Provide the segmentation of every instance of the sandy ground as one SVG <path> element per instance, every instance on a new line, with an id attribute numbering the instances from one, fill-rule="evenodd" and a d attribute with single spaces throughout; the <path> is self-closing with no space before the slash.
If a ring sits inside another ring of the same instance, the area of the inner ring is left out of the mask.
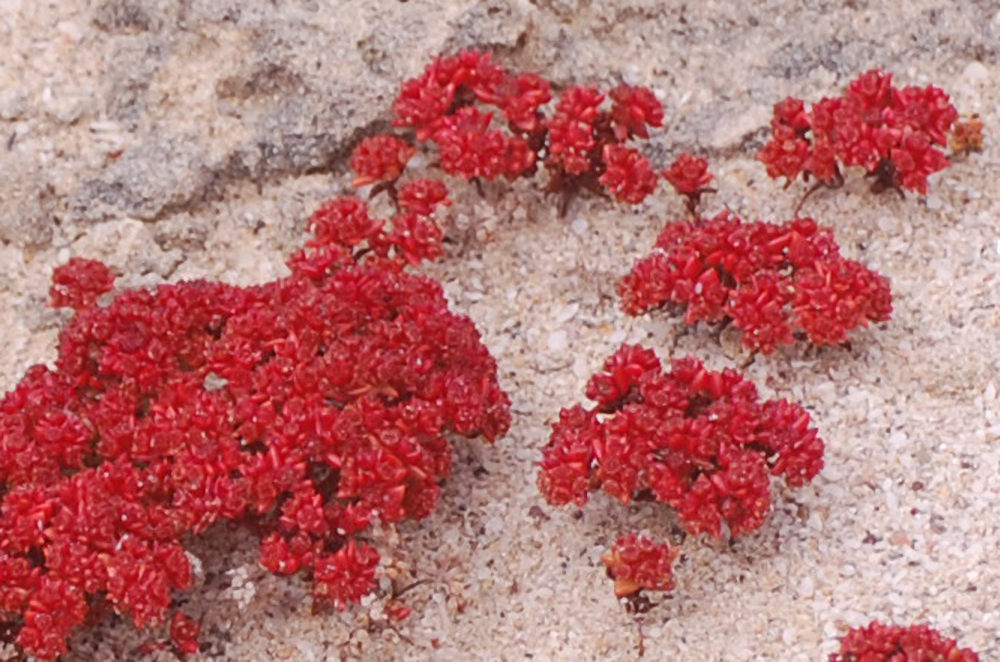
<path id="1" fill-rule="evenodd" d="M 683 206 L 664 190 L 635 209 L 582 198 L 563 220 L 533 182 L 487 186 L 483 197 L 467 187 L 449 211 L 449 255 L 429 270 L 443 282 L 455 308 L 473 317 L 497 360 L 514 405 L 513 430 L 493 446 L 461 442 L 438 510 L 429 519 L 381 534 L 392 564 L 406 577 L 424 582 L 405 596 L 416 611 L 396 632 L 384 626 L 379 595 L 347 614 L 311 615 L 304 582 L 270 576 L 255 563 L 255 541 L 240 532 L 215 530 L 194 545 L 204 565 L 197 588 L 178 599 L 203 622 L 204 660 L 636 660 L 641 636 L 648 660 L 805 662 L 824 660 L 846 629 L 872 620 L 928 621 L 990 660 L 1000 659 L 1000 489 L 1000 343 L 998 152 L 988 136 L 986 148 L 933 177 L 929 196 L 873 196 L 855 174 L 845 188 L 811 197 L 805 211 L 835 228 L 844 252 L 891 277 L 896 309 L 892 323 L 854 334 L 850 349 L 791 348 L 757 360 L 746 370 L 766 396 L 795 398 L 808 407 L 827 444 L 827 467 L 812 486 L 793 492 L 779 488 L 770 522 L 732 545 L 687 538 L 674 595 L 637 620 L 615 601 L 599 557 L 617 534 L 637 529 L 667 539 L 675 522 L 656 504 L 628 507 L 599 496 L 581 511 L 547 507 L 535 488 L 535 464 L 559 409 L 582 400 L 585 380 L 623 340 L 645 343 L 666 355 L 693 354 L 718 369 L 743 362 L 736 339 L 664 318 L 627 318 L 618 309 L 614 285 Z M 349 189 L 344 157 L 359 137 L 383 127 L 400 79 L 416 74 L 434 53 L 470 46 L 489 48 L 512 69 L 541 71 L 559 84 L 632 82 L 656 89 L 671 125 L 646 146 L 659 165 L 686 149 L 710 157 L 720 193 L 707 200 L 709 213 L 728 207 L 749 218 L 787 219 L 804 186 L 782 190 L 752 157 L 765 139 L 771 104 L 791 93 L 811 100 L 837 93 L 848 80 L 874 65 L 893 71 L 901 84 L 939 84 L 964 113 L 980 112 L 990 132 L 998 124 L 1000 3 L 915 0 L 883 10 L 879 3 L 772 0 L 761 3 L 557 0 L 511 1 L 124 0 L 0 1 L 0 390 L 12 387 L 31 363 L 52 361 L 63 313 L 44 307 L 51 268 L 73 255 L 100 258 L 121 272 L 124 287 L 204 276 L 247 285 L 284 274 L 283 258 L 300 240 L 305 217 L 323 200 Z M 69 660 L 171 660 L 169 653 L 138 654 L 143 638 L 127 624 L 108 622 L 75 637 Z"/>

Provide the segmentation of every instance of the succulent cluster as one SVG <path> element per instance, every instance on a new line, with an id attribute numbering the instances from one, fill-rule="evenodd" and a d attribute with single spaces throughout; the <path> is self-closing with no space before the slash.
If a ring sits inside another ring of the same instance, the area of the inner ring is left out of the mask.
<path id="1" fill-rule="evenodd" d="M 950 162 L 940 147 L 948 145 L 948 134 L 958 115 L 947 94 L 936 86 L 899 88 L 892 85 L 892 75 L 876 69 L 866 72 L 850 83 L 841 97 L 823 99 L 807 108 L 802 100 L 790 97 L 775 105 L 771 122 L 772 137 L 758 155 L 772 178 L 785 177 L 790 181 L 800 176 L 806 179 L 813 177 L 823 184 L 834 185 L 842 181 L 841 167 L 860 166 L 873 178 L 875 189 L 908 189 L 923 193 L 927 191 L 927 177 L 947 167 Z"/>
<path id="2" fill-rule="evenodd" d="M 679 552 L 666 543 L 656 543 L 638 534 L 629 534 L 618 539 L 611 549 L 601 557 L 610 577 L 614 580 L 615 595 L 620 598 L 636 595 L 642 590 L 653 591 L 668 591 L 673 589 L 673 564 Z"/>
<path id="3" fill-rule="evenodd" d="M 781 224 L 758 222 L 747 223 L 724 212 L 714 218 L 669 223 L 662 231 L 651 254 L 637 261 L 618 286 L 624 310 L 633 316 L 664 306 L 685 311 L 685 323 L 730 321 L 743 332 L 742 343 L 748 349 L 768 353 L 801 337 L 817 345 L 845 343 L 849 329 L 890 319 L 891 295 L 887 279 L 857 262 L 842 258 L 830 230 L 817 225 L 812 219 L 802 218 Z"/>
<path id="4" fill-rule="evenodd" d="M 55 271 L 52 302 L 76 308 L 76 314 L 61 334 L 56 369 L 35 365 L 0 403 L 0 608 L 21 649 L 44 659 L 66 652 L 66 636 L 105 606 L 131 619 L 138 628 L 169 622 L 175 648 L 183 652 L 197 651 L 197 622 L 172 609 L 172 592 L 192 586 L 192 565 L 184 542 L 221 520 L 244 524 L 261 536 L 261 564 L 277 574 L 303 573 L 312 579 L 316 601 L 341 608 L 372 590 L 379 554 L 365 536 L 373 523 L 426 517 L 437 503 L 440 481 L 451 472 L 449 433 L 494 440 L 509 426 L 509 401 L 496 382 L 496 366 L 470 320 L 451 313 L 438 283 L 404 271 L 403 265 L 437 254 L 441 235 L 430 219 L 410 210 L 387 222 L 370 218 L 364 203 L 348 197 L 326 204 L 309 219 L 314 237 L 289 261 L 291 276 L 249 288 L 197 280 L 122 293 L 102 307 L 97 300 L 114 285 L 111 272 L 97 261 L 75 260 Z"/>
<path id="5" fill-rule="evenodd" d="M 406 81 L 394 105 L 394 125 L 412 131 L 416 142 L 431 141 L 436 147 L 442 171 L 465 179 L 492 180 L 502 176 L 511 179 L 533 175 L 542 164 L 548 174 L 548 191 L 571 194 L 584 188 L 629 203 L 639 203 L 655 189 L 658 179 L 648 159 L 627 144 L 629 140 L 649 137 L 648 127 L 663 127 L 664 114 L 660 103 L 648 88 L 621 84 L 606 94 L 593 87 L 576 86 L 565 89 L 553 107 L 551 84 L 535 73 L 512 73 L 493 62 L 489 54 L 471 50 L 435 59 L 420 76 Z M 383 134 L 367 138 L 358 145 L 351 159 L 355 185 L 375 184 L 391 191 L 415 150 L 405 139 Z"/>
<path id="6" fill-rule="evenodd" d="M 827 662 L 979 662 L 979 655 L 969 648 L 960 649 L 955 640 L 946 638 L 928 625 L 916 625 L 907 627 L 894 625 L 886 625 L 876 621 L 866 626 L 852 629 L 842 638 L 839 652 L 831 655 Z"/>
<path id="7" fill-rule="evenodd" d="M 710 371 L 694 358 L 675 359 L 667 372 L 654 352 L 634 345 L 624 345 L 604 363 L 603 370 L 589 380 L 585 394 L 597 403 L 588 410 L 579 404 L 561 411 L 541 461 L 538 485 L 545 498 L 554 505 L 586 504 L 590 492 L 600 489 L 625 503 L 635 500 L 654 500 L 671 505 L 687 532 L 737 536 L 761 526 L 771 508 L 771 475 L 783 476 L 787 484 L 797 488 L 812 479 L 823 466 L 823 446 L 804 409 L 785 400 L 760 401 L 755 386 L 734 370 Z"/>
<path id="8" fill-rule="evenodd" d="M 663 176 L 678 194 L 682 195 L 685 199 L 687 209 L 692 216 L 696 216 L 696 211 L 703 195 L 715 191 L 707 186 L 714 177 L 708 170 L 709 164 L 706 160 L 687 153 L 683 153 L 673 161 L 668 169 L 661 172 Z"/>

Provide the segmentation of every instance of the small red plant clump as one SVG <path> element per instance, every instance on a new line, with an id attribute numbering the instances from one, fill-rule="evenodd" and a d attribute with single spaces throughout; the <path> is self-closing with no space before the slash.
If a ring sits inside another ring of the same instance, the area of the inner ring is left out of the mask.
<path id="1" fill-rule="evenodd" d="M 542 163 L 549 174 L 548 190 L 571 194 L 583 188 L 636 204 L 654 190 L 658 179 L 647 158 L 625 143 L 634 138 L 648 138 L 648 127 L 663 127 L 663 107 L 648 88 L 622 84 L 610 91 L 611 108 L 603 108 L 607 95 L 592 87 L 577 86 L 566 89 L 548 116 L 544 108 L 552 98 L 550 83 L 534 73 L 515 74 L 494 63 L 488 53 L 467 51 L 435 59 L 419 77 L 405 81 L 394 105 L 394 125 L 414 131 L 416 142 L 432 141 L 436 145 L 442 171 L 467 179 L 490 180 L 503 176 L 509 179 L 533 175 Z M 415 149 L 399 137 L 380 135 L 361 141 L 351 160 L 356 185 L 375 183 L 390 189 Z"/>
<path id="2" fill-rule="evenodd" d="M 873 186 L 877 190 L 905 188 L 926 194 L 928 176 L 946 168 L 950 163 L 940 147 L 948 144 L 947 136 L 958 115 L 947 94 L 935 86 L 898 88 L 892 85 L 892 75 L 879 70 L 870 70 L 850 83 L 842 97 L 823 99 L 807 108 L 802 100 L 790 97 L 775 105 L 772 122 L 772 137 L 758 155 L 772 178 L 785 177 L 790 181 L 801 175 L 807 181 L 811 176 L 823 184 L 835 186 L 843 182 L 840 167 L 861 166 L 875 180 Z"/>
<path id="3" fill-rule="evenodd" d="M 618 539 L 612 548 L 602 556 L 602 561 L 605 565 L 609 575 L 614 581 L 615 596 L 619 598 L 635 595 L 641 590 L 656 591 L 670 591 L 674 588 L 673 573 L 673 564 L 679 552 L 666 543 L 658 544 L 642 536 L 635 534 L 629 534 Z"/>
<path id="4" fill-rule="evenodd" d="M 771 508 L 770 475 L 782 475 L 789 486 L 800 487 L 817 475 L 823 465 L 824 446 L 804 409 L 785 400 L 759 401 L 755 387 L 734 370 L 710 371 L 694 358 L 676 359 L 667 373 L 653 351 L 632 345 L 623 345 L 590 380 L 585 393 L 597 404 L 589 410 L 579 405 L 562 410 L 540 463 L 538 486 L 546 500 L 553 505 L 586 504 L 590 492 L 601 489 L 626 504 L 634 500 L 656 500 L 674 507 L 682 525 L 690 534 L 707 533 L 721 538 L 726 530 L 734 537 L 762 526 Z M 615 584 L 616 596 L 634 599 L 640 590 L 671 590 L 672 564 L 678 553 L 669 546 L 631 535 L 621 538 L 603 559 Z"/>
<path id="5" fill-rule="evenodd" d="M 51 300 L 77 309 L 61 336 L 56 369 L 34 365 L 0 404 L 0 619 L 25 652 L 49 660 L 67 651 L 66 638 L 93 613 L 110 608 L 136 625 L 168 627 L 177 651 L 197 651 L 198 623 L 172 608 L 172 592 L 192 587 L 192 568 L 185 542 L 220 521 L 240 523 L 261 535 L 261 563 L 275 574 L 303 573 L 313 581 L 315 601 L 343 608 L 373 590 L 379 554 L 366 535 L 373 523 L 427 517 L 452 466 L 448 433 L 494 440 L 509 428 L 509 401 L 497 384 L 496 365 L 469 319 L 450 313 L 440 284 L 402 268 L 440 252 L 440 232 L 420 210 L 444 202 L 435 186 L 419 186 L 406 196 L 412 208 L 388 222 L 371 218 L 363 202 L 348 197 L 326 204 L 309 219 L 314 237 L 289 261 L 291 276 L 246 289 L 217 282 L 192 281 L 121 293 L 105 307 L 94 303 L 114 283 L 106 266 L 78 259 L 56 270 Z"/>
<path id="6" fill-rule="evenodd" d="M 66 264 L 59 267 L 54 270 L 50 295 L 51 304 L 55 307 L 65 307 L 80 309 L 88 307 L 96 303 L 100 296 L 113 289 L 115 277 L 109 268 L 99 261 L 80 258 L 73 258 Z"/>
<path id="7" fill-rule="evenodd" d="M 959 649 L 957 641 L 943 637 L 940 633 L 926 625 L 916 625 L 907 627 L 883 624 L 876 621 L 866 626 L 852 629 L 841 641 L 840 651 L 830 656 L 827 662 L 979 662 L 979 655 L 970 648 Z"/>
<path id="8" fill-rule="evenodd" d="M 380 135 L 364 139 L 355 149 L 350 160 L 350 167 L 357 174 L 351 185 L 357 187 L 379 183 L 396 181 L 401 175 L 407 163 L 416 150 L 400 138 L 386 135 Z"/>
<path id="9" fill-rule="evenodd" d="M 712 219 L 672 222 L 663 229 L 651 255 L 639 260 L 618 286 L 624 311 L 634 316 L 665 305 L 686 310 L 685 323 L 730 321 L 743 332 L 742 343 L 749 350 L 771 353 L 781 344 L 789 344 L 804 338 L 817 345 L 845 343 L 849 329 L 889 319 L 892 308 L 888 279 L 858 263 L 841 257 L 831 231 L 816 224 L 812 219 L 800 218 L 780 225 L 761 222 L 746 223 L 724 212 Z"/>
<path id="10" fill-rule="evenodd" d="M 626 344 L 604 363 L 603 371 L 590 379 L 585 393 L 597 403 L 591 410 L 578 405 L 561 411 L 540 465 L 539 489 L 551 505 L 585 504 L 591 491 L 601 489 L 623 502 L 654 499 L 672 505 L 686 531 L 722 537 L 724 528 L 734 537 L 757 528 L 763 523 L 771 508 L 770 475 L 782 475 L 789 486 L 798 487 L 809 481 L 822 469 L 823 445 L 803 408 L 784 400 L 760 402 L 754 385 L 734 370 L 710 371 L 694 358 L 676 359 L 667 373 L 653 351 Z"/>
<path id="11" fill-rule="evenodd" d="M 670 167 L 662 172 L 663 177 L 670 183 L 677 193 L 685 197 L 687 210 L 694 216 L 702 195 L 715 191 L 707 186 L 713 180 L 713 175 L 709 173 L 707 160 L 684 152 L 672 163 Z"/>

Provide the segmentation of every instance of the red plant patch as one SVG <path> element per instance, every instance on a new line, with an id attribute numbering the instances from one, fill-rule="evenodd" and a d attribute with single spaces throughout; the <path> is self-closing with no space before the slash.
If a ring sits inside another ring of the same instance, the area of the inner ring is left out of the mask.
<path id="1" fill-rule="evenodd" d="M 550 82 L 533 73 L 512 73 L 494 63 L 489 53 L 467 51 L 435 59 L 419 77 L 405 81 L 394 105 L 394 125 L 413 131 L 416 142 L 434 142 L 442 171 L 467 179 L 490 180 L 503 176 L 509 179 L 533 175 L 542 163 L 549 176 L 547 190 L 569 196 L 584 189 L 634 205 L 654 191 L 658 179 L 647 158 L 625 143 L 636 138 L 647 139 L 649 127 L 663 127 L 663 107 L 648 88 L 621 84 L 607 94 L 591 87 L 577 86 L 565 89 L 553 109 L 546 108 L 552 97 Z M 356 186 L 376 182 L 391 191 L 391 182 L 398 178 L 413 149 L 400 138 L 380 134 L 359 144 L 352 158 Z M 612 104 L 605 108 L 608 95 Z"/>
<path id="2" fill-rule="evenodd" d="M 685 311 L 685 323 L 730 321 L 743 332 L 742 341 L 746 348 L 768 354 L 779 346 L 804 338 L 817 345 L 844 343 L 851 328 L 888 320 L 892 309 L 888 279 L 856 262 L 842 258 L 830 230 L 817 225 L 812 219 L 800 218 L 780 225 L 761 222 L 746 223 L 724 212 L 712 219 L 671 222 L 662 231 L 651 254 L 639 260 L 618 286 L 624 311 L 634 316 L 662 306 Z"/>
<path id="3" fill-rule="evenodd" d="M 440 483 L 451 471 L 450 433 L 494 440 L 509 427 L 509 401 L 497 384 L 496 366 L 470 320 L 450 312 L 439 284 L 402 268 L 439 253 L 440 233 L 431 219 L 409 210 L 388 222 L 370 218 L 364 203 L 347 197 L 324 205 L 309 221 L 314 238 L 290 260 L 291 276 L 249 288 L 199 280 L 119 293 L 108 306 L 97 306 L 95 298 L 112 286 L 109 271 L 93 261 L 75 260 L 55 272 L 52 301 L 78 310 L 61 335 L 56 369 L 35 365 L 0 403 L 0 615 L 24 651 L 48 660 L 65 652 L 68 635 L 105 604 L 140 627 L 168 625 L 177 651 L 197 651 L 197 623 L 172 608 L 172 593 L 192 586 L 192 569 L 184 542 L 220 521 L 239 522 L 261 535 L 261 563 L 274 573 L 310 576 L 316 601 L 342 608 L 373 590 L 379 554 L 365 534 L 376 519 L 384 523 L 427 516 L 437 503 Z M 444 200 L 432 187 L 411 197 L 431 207 Z"/>
<path id="4" fill-rule="evenodd" d="M 760 402 L 754 385 L 735 371 L 711 372 L 693 357 L 673 361 L 671 371 L 665 371 L 653 351 L 626 344 L 604 363 L 604 369 L 590 379 L 585 393 L 597 404 L 589 410 L 579 405 L 561 411 L 540 465 L 538 487 L 551 505 L 586 504 L 591 491 L 601 489 L 625 503 L 635 500 L 658 500 L 674 507 L 684 528 L 692 534 L 704 532 L 720 538 L 726 528 L 732 537 L 758 528 L 771 509 L 770 475 L 780 475 L 794 488 L 811 480 L 822 469 L 823 445 L 803 408 L 783 400 Z"/>
<path id="5" fill-rule="evenodd" d="M 958 115 L 947 94 L 935 86 L 898 88 L 892 85 L 892 75 L 876 69 L 865 73 L 850 83 L 841 97 L 823 99 L 807 108 L 802 100 L 790 97 L 775 105 L 771 123 L 772 137 L 758 155 L 772 178 L 785 177 L 790 181 L 801 175 L 807 181 L 811 176 L 823 184 L 838 185 L 842 180 L 841 167 L 860 166 L 875 180 L 873 186 L 876 190 L 905 188 L 926 194 L 929 176 L 947 167 L 950 163 L 940 147 L 948 145 L 947 136 Z"/>
<path id="6" fill-rule="evenodd" d="M 979 662 L 979 656 L 970 648 L 960 649 L 955 640 L 943 637 L 940 633 L 926 625 L 903 626 L 887 625 L 875 621 L 867 626 L 851 629 L 841 641 L 840 651 L 828 657 L 830 662 Z"/>
<path id="7" fill-rule="evenodd" d="M 618 539 L 612 548 L 602 556 L 602 561 L 606 566 L 609 576 L 614 579 L 615 595 L 620 598 L 634 595 L 643 590 L 654 591 L 669 591 L 673 589 L 673 563 L 679 552 L 666 543 L 658 544 L 644 537 L 634 534 L 629 534 Z"/>
<path id="8" fill-rule="evenodd" d="M 682 153 L 662 174 L 678 194 L 684 196 L 687 209 L 692 216 L 696 216 L 696 211 L 703 195 L 715 191 L 707 186 L 714 177 L 708 170 L 708 161 L 687 153 Z"/>

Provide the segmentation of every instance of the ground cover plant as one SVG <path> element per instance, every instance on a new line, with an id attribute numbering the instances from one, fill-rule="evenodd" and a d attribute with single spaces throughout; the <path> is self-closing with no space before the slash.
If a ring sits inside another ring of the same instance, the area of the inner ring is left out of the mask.
<path id="1" fill-rule="evenodd" d="M 62 654 L 71 631 L 106 609 L 130 618 L 137 628 L 169 623 L 173 644 L 180 653 L 197 651 L 198 624 L 172 607 L 173 594 L 192 585 L 192 563 L 185 546 L 191 537 L 222 521 L 242 524 L 261 538 L 261 564 L 276 574 L 302 573 L 312 580 L 315 603 L 343 608 L 373 590 L 380 553 L 368 538 L 372 525 L 426 517 L 437 504 L 441 481 L 451 472 L 450 434 L 496 440 L 509 426 L 509 401 L 496 382 L 496 366 L 469 318 L 451 313 L 438 283 L 403 268 L 440 252 L 440 232 L 428 216 L 405 211 L 388 222 L 370 217 L 364 202 L 346 197 L 323 205 L 308 221 L 313 237 L 289 261 L 291 276 L 245 288 L 204 280 L 118 293 L 103 306 L 99 299 L 113 287 L 114 275 L 100 262 L 76 258 L 54 272 L 51 303 L 77 309 L 61 336 L 55 369 L 34 365 L 0 404 L 0 616 L 21 649 L 45 660 Z"/>
<path id="2" fill-rule="evenodd" d="M 532 177 L 542 165 L 547 175 L 546 191 L 562 195 L 562 209 L 579 191 L 587 191 L 635 205 L 655 190 L 658 179 L 650 163 L 630 142 L 649 137 L 649 129 L 665 125 L 662 105 L 648 88 L 622 84 L 605 93 L 592 86 L 572 86 L 563 90 L 553 108 L 548 105 L 553 98 L 551 83 L 535 73 L 513 73 L 494 63 L 490 54 L 467 49 L 455 55 L 436 58 L 419 77 L 405 81 L 394 105 L 394 125 L 407 130 L 406 139 L 385 133 L 362 140 L 351 157 L 356 186 L 375 184 L 372 194 L 387 190 L 393 196 L 396 180 L 402 175 L 418 144 L 433 143 L 441 171 L 474 182 L 504 178 Z"/>
<path id="3" fill-rule="evenodd" d="M 801 99 L 790 97 L 774 106 L 771 139 L 757 155 L 772 178 L 785 177 L 789 183 L 800 176 L 807 181 L 813 177 L 819 185 L 835 187 L 843 183 L 843 168 L 860 166 L 873 181 L 873 190 L 910 190 L 926 194 L 929 176 L 947 167 L 950 161 L 940 148 L 948 145 L 948 135 L 959 115 L 947 94 L 935 85 L 894 87 L 891 74 L 876 68 L 864 73 L 850 83 L 840 97 L 824 98 L 808 107 Z"/>
<path id="4" fill-rule="evenodd" d="M 800 218 L 781 224 L 758 222 L 748 223 L 726 212 L 712 218 L 668 223 L 661 232 L 650 255 L 637 261 L 618 286 L 622 308 L 631 316 L 662 308 L 684 314 L 684 323 L 731 323 L 742 332 L 742 345 L 753 352 L 770 353 L 783 345 L 806 339 L 814 345 L 836 345 L 846 342 L 851 329 L 889 320 L 892 308 L 889 280 L 857 262 L 843 258 L 829 228 L 822 227 L 810 218 Z"/>
<path id="5" fill-rule="evenodd" d="M 780 476 L 792 487 L 800 487 L 816 476 L 823 466 L 823 444 L 803 407 L 784 400 L 760 401 L 755 386 L 734 370 L 710 371 L 694 358 L 676 359 L 666 371 L 654 351 L 633 345 L 624 345 L 604 363 L 603 370 L 589 380 L 585 394 L 596 403 L 588 409 L 580 405 L 562 409 L 543 454 L 537 483 L 542 494 L 552 505 L 586 504 L 592 491 L 601 490 L 625 504 L 637 500 L 654 500 L 671 506 L 681 526 L 691 534 L 706 533 L 716 537 L 736 537 L 762 526 L 772 507 L 771 476 Z M 674 553 L 668 546 L 656 546 L 643 539 L 624 537 L 604 560 L 616 581 L 616 593 L 621 595 L 645 589 L 664 590 L 671 585 L 669 569 Z"/>
<path id="6" fill-rule="evenodd" d="M 960 648 L 955 640 L 944 637 L 928 625 L 901 626 L 884 624 L 875 621 L 866 626 L 851 629 L 842 639 L 839 652 L 831 655 L 827 662 L 979 662 L 979 655 L 970 648 Z"/>

